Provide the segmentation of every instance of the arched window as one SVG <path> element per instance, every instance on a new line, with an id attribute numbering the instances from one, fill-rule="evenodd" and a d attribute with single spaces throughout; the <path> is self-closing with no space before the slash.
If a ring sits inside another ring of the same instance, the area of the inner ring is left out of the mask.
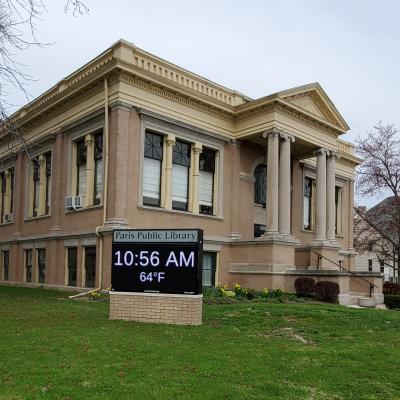
<path id="1" fill-rule="evenodd" d="M 266 203 L 266 167 L 264 164 L 260 164 L 255 168 L 254 173 L 255 180 L 254 195 L 254 201 L 256 204 L 260 204 L 265 205 Z"/>

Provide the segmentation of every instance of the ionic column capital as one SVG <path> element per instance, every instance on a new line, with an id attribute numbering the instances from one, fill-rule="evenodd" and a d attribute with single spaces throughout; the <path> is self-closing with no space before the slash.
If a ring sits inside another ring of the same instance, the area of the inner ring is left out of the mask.
<path id="1" fill-rule="evenodd" d="M 195 155 L 200 154 L 202 151 L 202 144 L 198 143 L 194 143 L 192 146 L 192 150 Z"/>
<path id="2" fill-rule="evenodd" d="M 326 156 L 330 154 L 330 150 L 324 148 L 320 148 L 318 149 L 317 149 L 313 151 L 313 155 L 317 156 L 320 155 L 324 155 Z"/>
<path id="3" fill-rule="evenodd" d="M 85 136 L 85 140 L 84 142 L 87 148 L 88 147 L 89 147 L 93 145 L 93 136 L 90 134 L 89 134 Z"/>
<path id="4" fill-rule="evenodd" d="M 291 143 L 295 142 L 295 138 L 294 136 L 287 133 L 280 133 L 280 137 L 282 141 L 286 142 L 290 142 Z"/>
<path id="5" fill-rule="evenodd" d="M 263 132 L 262 137 L 264 138 L 268 138 L 269 136 L 273 136 L 272 137 L 280 135 L 283 132 L 279 130 L 278 129 L 274 127 L 268 130 Z"/>
<path id="6" fill-rule="evenodd" d="M 174 146 L 176 142 L 175 137 L 175 135 L 171 134 L 170 133 L 167 137 L 166 142 L 167 146 L 171 146 L 170 147 Z"/>

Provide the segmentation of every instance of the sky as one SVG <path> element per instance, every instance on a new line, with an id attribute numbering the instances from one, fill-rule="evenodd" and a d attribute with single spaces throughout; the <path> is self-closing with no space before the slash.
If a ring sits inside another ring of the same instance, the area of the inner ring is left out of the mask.
<path id="1" fill-rule="evenodd" d="M 320 83 L 351 128 L 349 132 L 340 138 L 353 142 L 359 135 L 363 135 L 381 120 L 383 124 L 392 123 L 400 129 L 400 25 L 397 20 L 400 13 L 400 0 L 266 0 L 230 1 L 222 0 L 182 1 L 84 0 L 89 9 L 89 14 L 77 16 L 64 12 L 65 0 L 43 0 L 47 8 L 36 23 L 36 36 L 40 42 L 50 44 L 14 53 L 16 60 L 24 65 L 23 70 L 34 79 L 27 88 L 33 98 L 40 94 L 122 38 L 147 51 L 229 88 L 239 91 L 254 99 L 282 90 L 316 81 Z M 16 106 L 26 104 L 26 98 L 14 87 L 7 88 L 9 101 Z"/>

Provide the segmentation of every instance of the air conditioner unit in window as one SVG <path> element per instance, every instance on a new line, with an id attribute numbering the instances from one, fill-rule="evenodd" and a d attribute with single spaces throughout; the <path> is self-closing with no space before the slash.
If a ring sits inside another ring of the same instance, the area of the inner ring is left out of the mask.
<path id="1" fill-rule="evenodd" d="M 84 206 L 84 196 L 69 196 L 65 198 L 65 208 L 68 209 L 73 209 L 75 210 Z"/>
<path id="2" fill-rule="evenodd" d="M 4 215 L 4 218 L 5 222 L 12 222 L 13 218 L 13 214 L 12 213 L 8 213 Z"/>

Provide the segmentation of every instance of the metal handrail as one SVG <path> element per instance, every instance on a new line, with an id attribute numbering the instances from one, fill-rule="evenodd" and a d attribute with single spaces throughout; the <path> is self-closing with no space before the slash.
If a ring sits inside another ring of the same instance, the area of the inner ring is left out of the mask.
<path id="1" fill-rule="evenodd" d="M 319 260 L 323 258 L 324 258 L 329 261 L 335 265 L 336 265 L 341 269 L 358 278 L 368 283 L 370 287 L 370 291 L 369 295 L 371 298 L 372 294 L 373 288 L 378 286 L 366 279 L 356 274 L 343 266 L 344 265 L 339 264 L 323 255 L 319 253 L 314 251 L 314 253 L 318 255 L 318 268 L 319 266 Z"/>

